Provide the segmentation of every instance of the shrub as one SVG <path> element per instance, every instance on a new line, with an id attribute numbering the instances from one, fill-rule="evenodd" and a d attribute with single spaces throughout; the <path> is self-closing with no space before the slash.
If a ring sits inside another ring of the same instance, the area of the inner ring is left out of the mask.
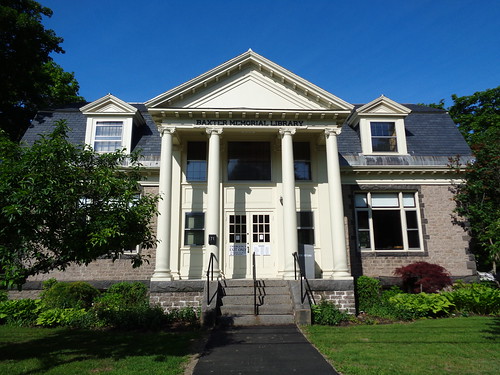
<path id="1" fill-rule="evenodd" d="M 396 313 L 407 318 L 414 319 L 424 317 L 432 317 L 445 316 L 450 314 L 454 307 L 454 305 L 445 296 L 438 294 L 434 294 L 420 293 L 418 294 L 399 294 L 390 298 L 389 301 L 395 308 Z"/>
<path id="2" fill-rule="evenodd" d="M 319 305 L 312 305 L 312 318 L 313 324 L 328 325 L 339 325 L 341 322 L 349 320 L 348 314 L 340 311 L 331 301 L 322 300 Z"/>
<path id="3" fill-rule="evenodd" d="M 139 282 L 121 282 L 111 286 L 109 289 L 95 300 L 95 308 L 98 310 L 120 310 L 127 309 L 138 306 L 149 306 L 149 301 L 147 293 L 148 291 L 146 286 Z"/>
<path id="4" fill-rule="evenodd" d="M 36 320 L 36 324 L 40 326 L 47 327 L 64 326 L 74 328 L 91 328 L 97 326 L 98 322 L 93 312 L 84 309 L 72 308 L 61 309 L 61 307 L 42 311 Z"/>
<path id="5" fill-rule="evenodd" d="M 0 290 L 0 302 L 3 302 L 8 300 L 8 295 L 7 291 L 4 290 Z"/>
<path id="6" fill-rule="evenodd" d="M 166 313 L 166 318 L 169 323 L 181 323 L 191 325 L 195 325 L 199 323 L 199 319 L 200 313 L 197 313 L 196 309 L 192 307 L 186 307 L 179 309 L 174 309 Z"/>
<path id="7" fill-rule="evenodd" d="M 455 305 L 457 311 L 463 313 L 470 313 L 486 315 L 500 315 L 500 290 L 485 284 L 480 283 L 466 284 L 462 282 L 459 282 L 453 285 L 453 291 L 441 293 L 442 295 Z"/>
<path id="8" fill-rule="evenodd" d="M 7 324 L 21 326 L 30 326 L 34 324 L 39 312 L 41 309 L 41 305 L 40 300 L 24 299 L 20 299 L 18 300 L 8 300 L 0 303 L 0 321 Z"/>
<path id="9" fill-rule="evenodd" d="M 402 277 L 403 284 L 407 291 L 411 293 L 420 293 L 418 292 L 434 293 L 452 284 L 449 274 L 444 268 L 438 265 L 425 262 L 416 262 L 409 265 L 395 269 L 394 274 Z"/>
<path id="10" fill-rule="evenodd" d="M 96 308 L 96 313 L 97 319 L 105 326 L 123 329 L 148 329 L 152 330 L 159 329 L 167 320 L 162 308 L 160 306 L 136 305 L 128 308 L 112 309 L 104 309 Z"/>
<path id="11" fill-rule="evenodd" d="M 381 285 L 379 280 L 370 277 L 364 276 L 360 276 L 357 280 L 356 285 L 356 289 L 358 301 L 358 307 L 360 311 L 367 312 L 370 308 L 379 304 L 380 302 L 380 297 Z"/>
<path id="12" fill-rule="evenodd" d="M 86 282 L 73 282 L 69 283 L 63 282 L 50 282 L 48 289 L 43 290 L 41 294 L 41 298 L 44 306 L 49 309 L 52 308 L 75 308 L 79 309 L 84 308 L 90 308 L 94 300 L 99 294 L 98 290 Z"/>

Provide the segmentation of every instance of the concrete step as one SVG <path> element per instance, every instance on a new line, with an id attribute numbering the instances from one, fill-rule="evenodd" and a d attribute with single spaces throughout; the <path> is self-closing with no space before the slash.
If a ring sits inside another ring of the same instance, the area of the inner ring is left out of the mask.
<path id="1" fill-rule="evenodd" d="M 219 320 L 219 324 L 223 325 L 234 326 L 242 326 L 265 325 L 275 325 L 294 324 L 294 319 L 293 315 L 242 315 L 238 316 L 221 316 Z"/>
<path id="2" fill-rule="evenodd" d="M 275 305 L 266 305 L 258 306 L 258 313 L 265 315 L 267 314 L 272 315 L 292 314 L 293 310 L 291 304 L 279 304 Z M 222 315 L 245 315 L 254 314 L 254 304 L 248 305 L 222 305 L 220 308 Z"/>
<path id="3" fill-rule="evenodd" d="M 272 304 L 291 304 L 291 299 L 289 295 L 283 295 L 277 294 L 275 295 L 257 295 L 257 304 L 261 305 Z M 223 298 L 223 303 L 226 305 L 254 304 L 254 295 L 228 295 Z"/>
<path id="4" fill-rule="evenodd" d="M 257 288 L 257 295 L 289 295 L 290 292 L 288 286 L 282 287 L 281 286 L 277 287 L 272 286 L 270 287 L 264 287 L 266 288 L 261 287 Z M 253 295 L 253 287 L 248 287 L 238 286 L 232 287 L 224 286 L 224 292 L 226 296 L 234 296 Z"/>
<path id="5" fill-rule="evenodd" d="M 225 279 L 220 281 L 223 286 L 232 287 L 243 286 L 253 287 L 253 279 Z M 285 280 L 265 279 L 258 279 L 257 282 L 259 286 L 268 287 L 274 286 L 285 287 L 287 286 L 287 282 Z"/>

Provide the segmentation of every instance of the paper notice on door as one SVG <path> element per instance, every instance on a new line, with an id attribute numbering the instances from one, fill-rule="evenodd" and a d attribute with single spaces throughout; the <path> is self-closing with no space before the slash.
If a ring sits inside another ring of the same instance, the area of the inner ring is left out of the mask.
<path id="1" fill-rule="evenodd" d="M 270 244 L 253 244 L 253 252 L 254 252 L 256 256 L 270 256 L 271 254 Z"/>
<path id="2" fill-rule="evenodd" d="M 232 256 L 246 256 L 247 252 L 246 251 L 246 244 L 230 244 L 229 249 L 229 255 Z"/>

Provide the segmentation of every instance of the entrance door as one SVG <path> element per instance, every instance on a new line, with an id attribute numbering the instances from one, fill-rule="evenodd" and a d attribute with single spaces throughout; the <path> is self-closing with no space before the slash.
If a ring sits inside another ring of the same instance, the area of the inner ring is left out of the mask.
<path id="1" fill-rule="evenodd" d="M 256 253 L 256 269 L 257 277 L 272 277 L 274 270 L 274 260 L 271 237 L 271 215 L 268 213 L 260 213 L 249 212 L 245 213 L 228 213 L 227 220 L 226 265 L 226 277 L 231 278 L 252 278 L 252 254 Z"/>

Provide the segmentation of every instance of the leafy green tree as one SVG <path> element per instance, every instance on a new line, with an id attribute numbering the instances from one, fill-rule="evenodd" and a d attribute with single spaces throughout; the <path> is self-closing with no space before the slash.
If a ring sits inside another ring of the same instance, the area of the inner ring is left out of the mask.
<path id="1" fill-rule="evenodd" d="M 59 121 L 51 134 L 42 136 L 30 147 L 20 145 L 10 140 L 3 132 L 0 137 L 0 283 L 22 285 L 28 276 L 56 269 L 64 270 L 70 264 L 87 264 L 99 257 L 105 256 L 115 260 L 125 251 L 140 243 L 143 248 L 151 248 L 156 242 L 150 223 L 156 212 L 158 195 L 139 195 L 139 182 L 142 178 L 138 154 L 126 155 L 123 151 L 107 154 L 98 154 L 87 146 L 72 145 L 67 138 L 68 128 L 64 121 Z M 146 259 L 138 254 L 132 261 L 134 266 L 140 266 Z"/>
<path id="2" fill-rule="evenodd" d="M 450 107 L 448 111 L 466 140 L 471 146 L 475 144 L 483 144 L 485 140 L 483 136 L 491 133 L 493 134 L 500 130 L 500 86 L 475 93 L 473 95 L 460 97 L 454 94 L 452 97 L 454 104 Z"/>
<path id="3" fill-rule="evenodd" d="M 455 211 L 459 216 L 457 222 L 469 231 L 472 239 L 471 244 L 471 250 L 475 255 L 480 268 L 491 269 L 491 264 L 496 274 L 496 264 L 500 259 L 500 128 L 491 128 L 480 137 L 474 136 L 475 143 L 471 145 L 475 159 L 464 167 L 459 165 L 455 158 L 454 167 L 463 173 L 464 183 L 456 185 L 454 199 L 457 204 Z"/>
<path id="4" fill-rule="evenodd" d="M 480 267 L 486 268 L 492 265 L 496 273 L 496 264 L 500 259 L 500 87 L 477 92 L 470 96 L 459 97 L 452 95 L 454 103 L 448 110 L 450 114 L 472 149 L 475 159 L 464 167 L 459 166 L 457 158 L 453 162 L 453 167 L 464 173 L 464 183 L 459 185 L 455 186 L 456 193 L 454 198 L 457 204 L 456 212 L 462 218 L 457 218 L 458 223 L 468 230 L 472 237 L 471 248 L 477 259 Z"/>
<path id="5" fill-rule="evenodd" d="M 52 17 L 52 11 L 33 0 L 0 0 L 0 67 L 0 128 L 6 130 L 13 140 L 20 139 L 37 110 L 63 104 L 84 101 L 78 94 L 79 86 L 73 74 L 66 72 L 52 60 L 51 53 L 65 53 L 60 45 L 64 39 L 57 36 L 53 30 L 45 28 L 42 23 L 42 17 Z"/>

